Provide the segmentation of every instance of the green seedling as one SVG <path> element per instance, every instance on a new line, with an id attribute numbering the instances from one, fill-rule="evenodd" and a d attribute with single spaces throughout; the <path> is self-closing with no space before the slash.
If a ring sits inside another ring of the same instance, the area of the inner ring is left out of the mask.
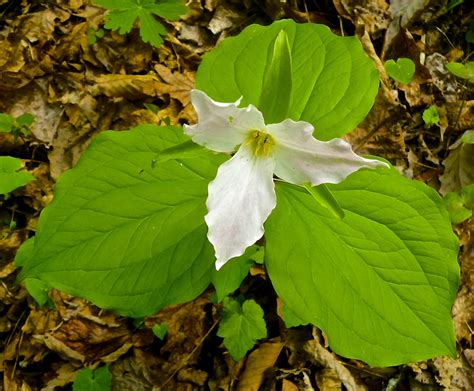
<path id="1" fill-rule="evenodd" d="M 392 59 L 385 61 L 384 66 L 385 70 L 390 77 L 396 81 L 403 84 L 407 84 L 411 82 L 415 73 L 415 63 L 411 59 L 407 58 L 398 58 L 396 62 Z"/>

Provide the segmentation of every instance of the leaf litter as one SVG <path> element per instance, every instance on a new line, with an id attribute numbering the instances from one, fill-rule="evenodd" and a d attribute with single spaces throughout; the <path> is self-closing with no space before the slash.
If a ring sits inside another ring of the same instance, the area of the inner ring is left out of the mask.
<path id="1" fill-rule="evenodd" d="M 37 180 L 0 199 L 0 329 L 2 336 L 0 356 L 4 390 L 51 390 L 69 387 L 82 367 L 94 369 L 107 364 L 112 375 L 112 390 L 193 389 L 226 389 L 247 390 L 270 389 L 294 390 L 375 389 L 436 389 L 465 390 L 474 388 L 473 369 L 474 287 L 473 218 L 454 227 L 461 241 L 462 284 L 453 311 L 458 343 L 458 358 L 452 359 L 441 357 L 421 363 L 385 369 L 370 368 L 358 361 L 338 357 L 328 349 L 324 335 L 309 326 L 287 329 L 277 312 L 277 300 L 263 269 L 248 276 L 238 291 L 264 308 L 268 337 L 237 363 L 229 356 L 217 335 L 220 307 L 211 301 L 211 288 L 192 303 L 171 306 L 146 319 L 128 319 L 99 309 L 84 301 L 52 290 L 48 306 L 39 309 L 23 287 L 15 285 L 14 255 L 21 243 L 33 234 L 40 211 L 51 201 L 54 183 L 61 173 L 73 166 L 97 133 L 109 129 L 127 129 L 142 123 L 192 123 L 196 118 L 188 100 L 199 58 L 227 36 L 234 35 L 253 22 L 266 24 L 286 16 L 298 21 L 324 23 L 338 34 L 356 34 L 381 73 L 381 87 L 372 111 L 348 138 L 357 152 L 386 156 L 403 175 L 424 181 L 443 193 L 472 182 L 471 145 L 457 142 L 466 131 L 474 129 L 472 87 L 445 69 L 448 62 L 462 62 L 471 55 L 464 37 L 474 16 L 466 2 L 451 9 L 425 2 L 373 0 L 367 2 L 335 0 L 331 2 L 227 0 L 188 1 L 188 12 L 180 20 L 165 22 L 168 34 L 158 49 L 141 41 L 137 28 L 125 35 L 103 30 L 106 10 L 83 0 L 61 2 L 0 2 L 1 21 L 0 56 L 0 111 L 16 117 L 28 111 L 35 117 L 30 135 L 18 137 L 0 132 L 0 154 L 20 157 Z M 403 57 L 409 58 L 416 63 L 414 78 L 409 84 L 397 84 L 386 75 L 383 63 Z M 426 127 L 421 116 L 430 105 L 438 106 L 440 124 Z M 167 324 L 168 332 L 162 341 L 152 334 L 154 325 Z"/>

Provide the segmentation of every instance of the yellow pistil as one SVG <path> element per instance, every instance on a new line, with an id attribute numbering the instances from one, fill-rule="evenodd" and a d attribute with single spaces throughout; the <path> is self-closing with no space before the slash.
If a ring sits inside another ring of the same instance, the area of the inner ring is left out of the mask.
<path id="1" fill-rule="evenodd" d="M 255 156 L 269 156 L 275 144 L 273 137 L 269 134 L 265 132 L 258 130 L 252 130 L 248 135 L 246 139 L 245 144 L 250 146 L 254 152 Z"/>

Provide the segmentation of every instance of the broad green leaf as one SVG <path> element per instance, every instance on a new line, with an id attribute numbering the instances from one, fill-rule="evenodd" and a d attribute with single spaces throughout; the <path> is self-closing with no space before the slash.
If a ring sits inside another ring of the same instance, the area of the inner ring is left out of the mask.
<path id="1" fill-rule="evenodd" d="M 26 264 L 29 263 L 33 254 L 34 247 L 35 237 L 33 237 L 28 239 L 24 242 L 22 244 L 18 250 L 15 256 L 15 261 L 16 267 L 22 267 Z"/>
<path id="2" fill-rule="evenodd" d="M 85 368 L 81 369 L 77 374 L 72 387 L 73 391 L 107 391 L 111 389 L 112 380 L 112 376 L 109 371 L 107 366 L 103 366 L 93 371 L 91 369 Z"/>
<path id="3" fill-rule="evenodd" d="M 331 348 L 343 356 L 360 359 L 374 366 L 385 366 L 417 361 L 444 354 L 455 355 L 455 337 L 450 313 L 459 282 L 459 270 L 456 257 L 458 244 L 442 201 L 435 191 L 422 183 L 403 178 L 394 170 L 360 170 L 338 185 L 328 185 L 346 215 L 342 221 L 312 200 L 311 196 L 300 187 L 279 183 L 276 187 L 278 204 L 265 226 L 266 243 L 265 262 L 271 280 L 279 296 L 296 316 L 321 328 L 328 336 Z"/>
<path id="4" fill-rule="evenodd" d="M 264 314 L 262 308 L 253 300 L 245 300 L 242 305 L 236 300 L 228 298 L 224 300 L 224 306 L 221 314 L 222 316 L 217 333 L 218 336 L 224 338 L 224 344 L 227 349 L 234 360 L 237 361 L 244 357 L 247 353 L 255 344 L 258 339 L 266 338 L 267 334 L 266 325 L 263 316 Z"/>
<path id="5" fill-rule="evenodd" d="M 287 35 L 285 30 L 281 30 L 278 34 L 273 45 L 269 45 L 272 50 L 268 57 L 270 58 L 265 75 L 259 107 L 267 123 L 277 123 L 281 122 L 287 118 L 289 107 L 292 88 L 292 65 L 291 54 Z"/>
<path id="6" fill-rule="evenodd" d="M 49 299 L 49 295 L 48 295 L 50 288 L 45 282 L 37 279 L 30 279 L 25 279 L 25 286 L 29 294 L 30 294 L 40 307 L 43 307 L 47 303 Z"/>
<path id="7" fill-rule="evenodd" d="M 252 104 L 258 107 L 265 78 L 265 72 L 269 66 L 271 47 L 279 33 L 284 30 L 288 38 L 292 62 L 292 87 L 288 117 L 294 120 L 302 120 L 312 123 L 315 128 L 315 138 L 326 140 L 348 133 L 362 120 L 371 108 L 378 90 L 379 75 L 373 63 L 365 54 L 359 41 L 354 37 L 340 37 L 332 33 L 327 26 L 312 24 L 297 24 L 290 20 L 282 20 L 267 26 L 254 25 L 247 27 L 240 35 L 223 40 L 217 48 L 205 56 L 196 76 L 196 87 L 205 92 L 217 102 L 234 102 L 242 96 L 242 106 Z"/>
<path id="8" fill-rule="evenodd" d="M 429 127 L 433 125 L 439 125 L 440 118 L 439 115 L 438 110 L 436 105 L 432 105 L 425 109 L 422 115 L 422 118 L 426 126 Z"/>
<path id="9" fill-rule="evenodd" d="M 212 283 L 216 290 L 217 297 L 217 301 L 221 301 L 228 295 L 237 289 L 247 275 L 250 268 L 254 261 L 253 260 L 254 256 L 259 252 L 259 247 L 255 245 L 248 248 L 247 249 L 244 254 L 239 257 L 233 259 L 228 262 L 219 270 L 214 269 L 212 277 Z"/>
<path id="10" fill-rule="evenodd" d="M 168 331 L 168 327 L 166 323 L 162 323 L 153 326 L 152 329 L 153 334 L 159 339 L 163 341 Z"/>
<path id="11" fill-rule="evenodd" d="M 385 61 L 384 66 L 385 70 L 390 77 L 396 81 L 403 84 L 407 84 L 411 82 L 415 73 L 415 63 L 411 59 L 407 58 L 398 58 L 396 62 L 392 59 Z"/>
<path id="12" fill-rule="evenodd" d="M 22 166 L 21 160 L 13 157 L 7 156 L 0 156 L 0 195 L 5 195 L 9 193 L 35 179 L 33 175 L 27 172 L 18 172 Z"/>
<path id="13" fill-rule="evenodd" d="M 14 123 L 14 121 L 13 117 L 7 114 L 1 113 L 0 114 L 0 132 L 5 132 L 7 133 L 12 131 Z"/>
<path id="14" fill-rule="evenodd" d="M 289 328 L 294 327 L 303 326 L 308 324 L 308 322 L 301 319 L 286 305 L 284 303 L 282 306 L 282 317 L 286 327 Z"/>
<path id="15" fill-rule="evenodd" d="M 54 200 L 42 213 L 38 224 L 32 256 L 21 259 L 20 280 L 34 278 L 44 281 L 50 286 L 89 300 L 102 307 L 133 317 L 150 315 L 166 305 L 192 300 L 209 285 L 215 260 L 213 249 L 206 239 L 207 228 L 204 221 L 208 182 L 215 177 L 218 165 L 224 160 L 223 156 L 209 152 L 195 158 L 169 160 L 151 167 L 152 160 L 160 151 L 187 141 L 180 128 L 145 125 L 126 132 L 104 132 L 97 137 L 75 167 L 61 176 L 56 186 Z"/>
<path id="16" fill-rule="evenodd" d="M 472 83 L 474 83 L 474 61 L 472 61 L 465 64 L 454 62 L 452 62 L 445 65 L 449 72 L 450 72 L 456 76 L 467 80 L 471 82 Z"/>

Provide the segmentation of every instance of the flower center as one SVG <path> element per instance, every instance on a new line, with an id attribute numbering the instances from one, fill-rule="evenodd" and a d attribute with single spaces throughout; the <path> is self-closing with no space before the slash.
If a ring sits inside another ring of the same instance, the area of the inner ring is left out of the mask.
<path id="1" fill-rule="evenodd" d="M 273 137 L 269 134 L 263 131 L 257 130 L 253 130 L 249 132 L 249 133 L 246 139 L 245 144 L 249 146 L 253 151 L 256 156 L 269 156 L 275 144 Z"/>

